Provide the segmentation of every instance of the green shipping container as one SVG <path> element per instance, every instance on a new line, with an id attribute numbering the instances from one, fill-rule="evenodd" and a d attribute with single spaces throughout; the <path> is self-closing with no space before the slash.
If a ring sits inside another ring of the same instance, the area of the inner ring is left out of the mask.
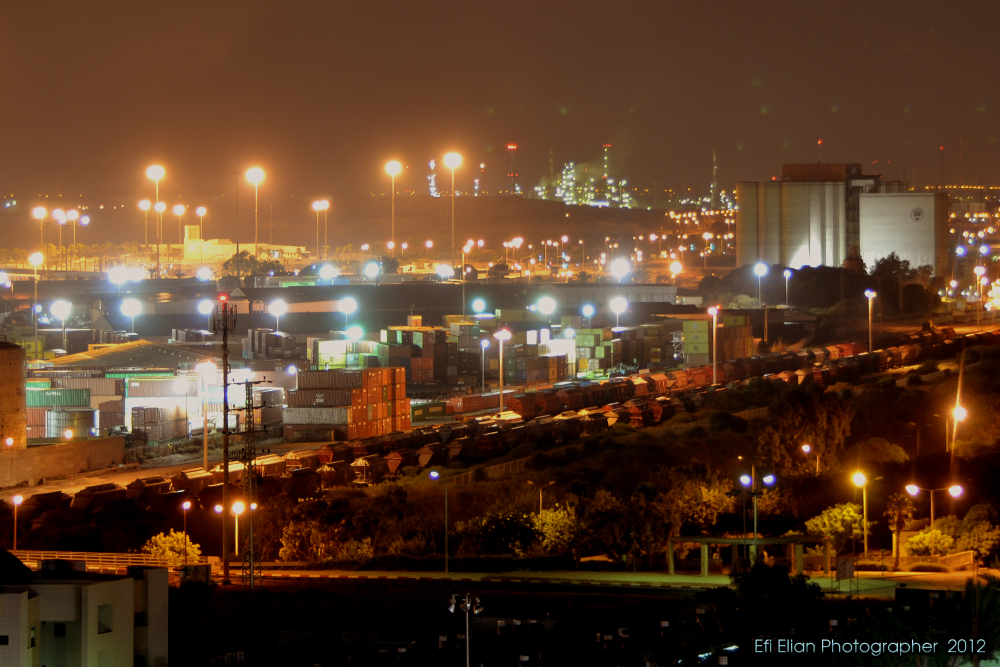
<path id="1" fill-rule="evenodd" d="M 446 402 L 432 402 L 411 406 L 411 421 L 424 421 L 444 417 L 446 413 Z"/>
<path id="2" fill-rule="evenodd" d="M 90 389 L 38 389 L 28 388 L 26 392 L 26 407 L 90 407 Z"/>
<path id="3" fill-rule="evenodd" d="M 682 330 L 684 333 L 693 332 L 708 332 L 710 329 L 709 322 L 702 320 L 684 320 L 682 323 Z"/>

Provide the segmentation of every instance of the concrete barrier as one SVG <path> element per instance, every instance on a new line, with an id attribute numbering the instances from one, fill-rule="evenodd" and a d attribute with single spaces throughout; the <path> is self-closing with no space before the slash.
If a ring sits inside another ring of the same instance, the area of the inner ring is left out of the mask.
<path id="1" fill-rule="evenodd" d="M 0 453 L 0 487 L 4 488 L 26 483 L 31 487 L 46 478 L 79 473 L 106 468 L 115 463 L 122 463 L 124 456 L 124 437 L 118 436 L 36 446 Z"/>

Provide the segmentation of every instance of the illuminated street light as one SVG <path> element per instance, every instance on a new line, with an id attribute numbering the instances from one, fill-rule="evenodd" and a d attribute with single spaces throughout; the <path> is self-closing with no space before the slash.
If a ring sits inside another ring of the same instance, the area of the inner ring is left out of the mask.
<path id="1" fill-rule="evenodd" d="M 783 272 L 783 275 L 785 279 L 785 305 L 788 305 L 789 301 L 789 281 L 793 274 L 791 270 L 786 268 Z"/>
<path id="2" fill-rule="evenodd" d="M 762 262 L 758 262 L 753 268 L 754 273 L 758 279 L 758 307 L 761 307 L 762 303 L 761 286 L 761 281 L 762 277 L 768 274 L 769 270 L 768 266 Z"/>
<path id="3" fill-rule="evenodd" d="M 255 258 L 258 254 L 258 200 L 259 184 L 264 180 L 265 176 L 264 170 L 258 167 L 252 167 L 246 171 L 245 177 L 247 181 L 254 185 L 255 189 L 255 233 L 254 254 Z"/>
<path id="4" fill-rule="evenodd" d="M 135 317 L 141 313 L 142 307 L 140 301 L 130 298 L 124 300 L 120 308 L 122 315 L 131 318 L 132 331 L 134 334 L 134 323 Z"/>
<path id="5" fill-rule="evenodd" d="M 326 264 L 320 267 L 319 274 L 320 278 L 324 280 L 331 280 L 338 276 L 338 270 L 334 267 L 328 264 Z"/>
<path id="6" fill-rule="evenodd" d="M 451 170 L 451 248 L 452 256 L 454 256 L 455 246 L 455 171 L 462 163 L 462 156 L 454 152 L 446 153 L 443 160 L 446 167 Z"/>
<path id="7" fill-rule="evenodd" d="M 211 330 L 211 316 L 215 308 L 215 303 L 208 299 L 204 299 L 198 303 L 197 308 L 198 312 L 208 318 L 208 321 L 206 329 Z"/>
<path id="8" fill-rule="evenodd" d="M 393 160 L 386 163 L 385 168 L 386 173 L 390 175 L 391 179 L 391 231 L 390 240 L 393 244 L 394 249 L 395 237 L 395 206 L 394 202 L 395 198 L 395 184 L 394 186 L 395 177 L 401 172 L 402 166 L 399 161 Z"/>
<path id="9" fill-rule="evenodd" d="M 546 296 L 538 299 L 537 306 L 538 310 L 543 314 L 547 316 L 552 314 L 556 308 L 556 302 L 550 297 Z"/>
<path id="10" fill-rule="evenodd" d="M 47 210 L 43 207 L 35 207 L 32 211 L 32 217 L 39 221 L 40 233 L 40 247 L 44 247 L 44 241 L 43 222 L 47 215 Z"/>
<path id="11" fill-rule="evenodd" d="M 503 413 L 504 401 L 504 397 L 503 393 L 505 369 L 504 368 L 503 357 L 504 345 L 512 336 L 511 332 L 507 329 L 498 329 L 493 335 L 499 342 L 499 373 L 500 377 L 499 386 L 499 410 Z"/>
<path id="12" fill-rule="evenodd" d="M 586 318 L 593 318 L 596 311 L 594 306 L 590 304 L 585 304 L 581 310 L 581 314 Z"/>
<path id="13" fill-rule="evenodd" d="M 450 279 L 454 276 L 454 268 L 447 264 L 438 264 L 436 268 L 436 273 L 442 281 Z"/>
<path id="14" fill-rule="evenodd" d="M 325 234 L 328 230 L 327 221 L 327 212 L 330 206 L 330 202 L 327 200 L 317 200 L 312 203 L 312 208 L 316 213 L 316 257 L 320 258 L 319 231 L 319 214 L 322 210 L 324 214 L 324 228 Z"/>
<path id="15" fill-rule="evenodd" d="M 196 279 L 206 282 L 212 279 L 213 275 L 211 268 L 207 267 L 200 267 L 196 272 Z"/>
<path id="16" fill-rule="evenodd" d="M 631 266 L 629 262 L 622 257 L 611 262 L 611 264 L 609 268 L 612 275 L 618 278 L 620 284 L 623 278 L 630 272 Z"/>
<path id="17" fill-rule="evenodd" d="M 370 279 L 374 279 L 378 277 L 380 273 L 380 268 L 378 262 L 370 262 L 364 266 L 364 275 Z"/>
<path id="18" fill-rule="evenodd" d="M 863 494 L 863 519 L 864 553 L 868 553 L 868 532 L 867 509 L 867 476 L 863 473 L 859 471 L 853 474 L 852 479 L 855 486 L 862 488 Z"/>
<path id="19" fill-rule="evenodd" d="M 954 498 L 958 498 L 963 494 L 964 490 L 962 486 L 958 485 L 933 489 L 924 488 L 912 483 L 905 486 L 905 489 L 909 495 L 916 497 L 922 491 L 928 492 L 930 501 L 930 523 L 929 530 L 933 530 L 935 521 L 935 512 L 934 493 L 941 491 L 947 491 Z M 934 542 L 931 543 L 932 551 L 932 555 L 934 555 Z"/>
<path id="20" fill-rule="evenodd" d="M 280 331 L 280 317 L 288 312 L 288 305 L 283 299 L 277 299 L 269 305 L 268 310 L 270 314 L 276 317 L 276 332 Z"/>
<path id="21" fill-rule="evenodd" d="M 877 294 L 874 290 L 868 289 L 863 293 L 868 300 L 869 345 L 868 348 L 869 353 L 873 352 L 873 301 Z"/>
<path id="22" fill-rule="evenodd" d="M 72 306 L 68 301 L 62 300 L 57 300 L 51 304 L 49 309 L 51 314 L 55 317 L 60 320 L 62 328 L 63 349 L 68 355 L 68 347 L 66 331 L 66 320 L 71 313 Z"/>
<path id="23" fill-rule="evenodd" d="M 347 328 L 345 333 L 349 339 L 357 341 L 363 338 L 364 334 L 362 327 L 357 325 L 352 326 Z"/>
<path id="24" fill-rule="evenodd" d="M 19 494 L 12 497 L 12 503 L 14 506 L 14 521 L 13 544 L 13 551 L 17 552 L 17 521 L 18 509 L 25 499 Z"/>
<path id="25" fill-rule="evenodd" d="M 358 305 L 357 301 L 351 297 L 347 297 L 339 301 L 339 308 L 341 312 L 345 313 L 345 315 L 350 315 L 357 311 Z"/>
<path id="26" fill-rule="evenodd" d="M 485 301 L 481 298 L 476 298 L 472 303 L 472 307 L 474 311 L 477 315 L 482 313 L 485 309 L 486 305 Z"/>
<path id="27" fill-rule="evenodd" d="M 616 327 L 619 325 L 620 315 L 626 311 L 628 307 L 628 302 L 626 298 L 622 297 L 614 297 L 609 303 L 610 308 L 616 315 Z"/>

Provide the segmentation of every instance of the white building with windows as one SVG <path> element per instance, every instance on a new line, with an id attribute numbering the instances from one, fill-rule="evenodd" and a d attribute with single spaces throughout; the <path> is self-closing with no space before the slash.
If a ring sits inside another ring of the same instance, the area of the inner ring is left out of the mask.
<path id="1" fill-rule="evenodd" d="M 167 620 L 168 571 L 162 568 L 131 568 L 128 577 L 95 574 L 63 561 L 43 561 L 38 572 L 32 572 L 7 552 L 1 552 L 0 560 L 0 667 L 167 667 Z"/>

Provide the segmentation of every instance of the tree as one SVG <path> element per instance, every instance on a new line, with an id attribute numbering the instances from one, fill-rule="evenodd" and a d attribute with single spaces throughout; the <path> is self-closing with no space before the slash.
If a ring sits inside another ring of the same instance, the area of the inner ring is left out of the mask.
<path id="1" fill-rule="evenodd" d="M 986 639 L 986 654 L 971 653 L 972 665 L 979 665 L 981 659 L 991 660 L 995 658 L 996 647 L 1000 646 L 1000 579 L 991 574 L 979 575 L 983 579 L 982 583 L 971 578 L 967 579 L 964 600 L 971 608 L 971 615 L 974 620 L 973 639 Z"/>
<path id="2" fill-rule="evenodd" d="M 900 446 L 879 437 L 872 437 L 854 445 L 843 455 L 844 463 L 861 468 L 866 468 L 885 463 L 902 463 L 908 460 L 908 456 Z"/>
<path id="3" fill-rule="evenodd" d="M 894 493 L 889 497 L 884 515 L 888 520 L 889 526 L 892 533 L 892 544 L 894 561 L 894 565 L 898 568 L 900 555 L 899 550 L 899 538 L 901 531 L 905 528 L 906 522 L 913 518 L 914 507 L 910 498 L 900 493 Z"/>
<path id="4" fill-rule="evenodd" d="M 456 527 L 457 532 L 477 543 L 482 554 L 489 555 L 513 554 L 522 556 L 537 539 L 531 516 L 504 509 L 495 509 L 468 522 L 461 522 Z"/>
<path id="5" fill-rule="evenodd" d="M 842 503 L 826 509 L 818 516 L 805 522 L 807 531 L 810 535 L 831 536 L 831 542 L 837 553 L 844 549 L 848 540 L 858 534 L 862 533 L 863 517 L 861 506 L 854 503 Z"/>
<path id="6" fill-rule="evenodd" d="M 168 533 L 160 533 L 150 538 L 142 548 L 142 552 L 158 558 L 165 558 L 172 562 L 183 562 L 186 550 L 188 560 L 197 560 L 201 557 L 200 545 L 192 543 L 186 533 L 174 531 L 172 528 Z"/>
<path id="7" fill-rule="evenodd" d="M 974 551 L 978 559 L 985 559 L 992 554 L 1000 543 L 1000 527 L 995 526 L 988 521 L 980 521 L 963 530 L 955 543 L 956 551 Z"/>
<path id="8" fill-rule="evenodd" d="M 802 457 L 800 449 L 803 443 L 809 443 L 816 455 L 820 456 L 824 469 L 836 468 L 838 453 L 850 432 L 852 409 L 850 400 L 818 389 L 816 388 L 786 388 L 773 401 L 770 407 L 771 418 L 759 433 L 757 443 L 757 461 L 782 477 L 812 475 L 816 468 Z"/>
<path id="9" fill-rule="evenodd" d="M 564 551 L 575 542 L 579 526 L 579 522 L 575 513 L 569 508 L 557 504 L 553 509 L 543 510 L 540 515 L 533 515 L 533 527 L 539 537 L 538 542 L 540 547 L 550 554 L 556 554 Z"/>
<path id="10" fill-rule="evenodd" d="M 920 533 L 909 538 L 906 544 L 908 553 L 919 556 L 930 555 L 945 555 L 951 552 L 955 542 L 952 538 L 944 534 L 937 530 L 928 530 Z"/>
<path id="11" fill-rule="evenodd" d="M 729 488 L 718 480 L 717 473 L 710 470 L 708 466 L 698 461 L 692 461 L 690 465 L 670 469 L 665 476 L 670 490 L 659 495 L 653 502 L 663 519 L 668 525 L 670 535 L 679 535 L 681 527 L 686 523 L 695 524 L 704 530 L 715 524 L 719 513 L 729 507 L 730 502 L 726 495 Z"/>
<path id="12" fill-rule="evenodd" d="M 340 551 L 340 545 L 337 528 L 326 523 L 313 519 L 293 521 L 284 528 L 281 539 L 281 548 L 279 552 L 279 559 L 283 561 L 320 561 L 333 559 Z"/>
<path id="13" fill-rule="evenodd" d="M 285 270 L 283 266 L 279 260 L 267 258 L 262 259 L 252 256 L 249 251 L 242 250 L 223 263 L 223 275 L 230 275 L 239 278 L 250 275 L 266 275 L 270 273 L 279 273 Z"/>

